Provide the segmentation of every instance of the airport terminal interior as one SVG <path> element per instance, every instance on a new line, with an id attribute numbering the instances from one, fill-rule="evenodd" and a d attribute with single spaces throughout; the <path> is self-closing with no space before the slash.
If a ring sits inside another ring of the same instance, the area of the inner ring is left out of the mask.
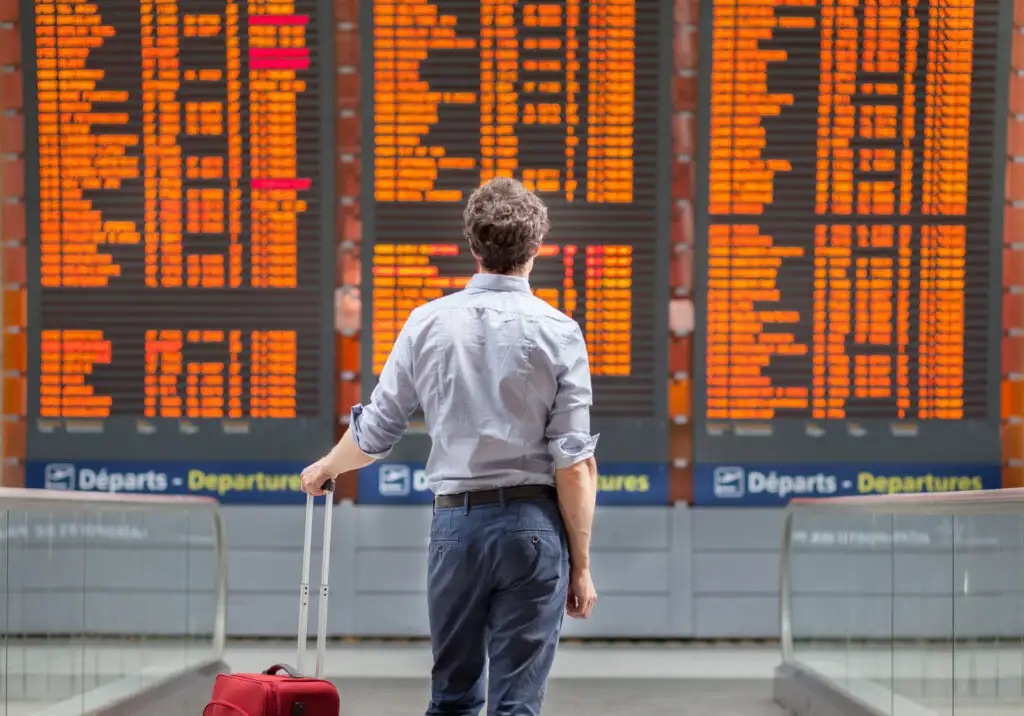
<path id="1" fill-rule="evenodd" d="M 427 416 L 417 409 L 389 455 L 338 477 L 327 497 L 307 502 L 300 475 L 348 432 L 355 406 L 369 402 L 411 313 L 466 287 L 479 268 L 464 231 L 463 209 L 475 188 L 495 177 L 514 177 L 546 205 L 550 227 L 536 246 L 526 301 L 579 330 L 591 377 L 590 432 L 599 434 L 591 568 L 599 598 L 590 619 L 565 618 L 543 709 L 545 716 L 1002 716 L 1024 714 L 1024 0 L 0 0 L 0 716 L 240 716 L 209 701 L 218 675 L 259 673 L 280 662 L 338 685 L 341 716 L 410 716 L 427 710 L 432 663 L 426 582 L 434 501 Z"/>

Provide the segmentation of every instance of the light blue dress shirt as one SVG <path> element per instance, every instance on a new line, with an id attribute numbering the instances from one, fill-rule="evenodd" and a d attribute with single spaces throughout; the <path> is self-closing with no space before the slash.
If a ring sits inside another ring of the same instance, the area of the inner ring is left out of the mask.
<path id="1" fill-rule="evenodd" d="M 400 333 L 367 405 L 353 407 L 350 426 L 356 445 L 369 456 L 385 458 L 406 430 L 410 416 L 421 406 L 433 445 L 426 469 L 428 485 L 436 495 L 523 485 L 554 485 L 554 472 L 593 456 L 599 435 L 590 436 L 591 380 L 585 341 L 578 323 L 533 295 L 526 278 L 477 273 L 465 289 L 414 309 Z"/>

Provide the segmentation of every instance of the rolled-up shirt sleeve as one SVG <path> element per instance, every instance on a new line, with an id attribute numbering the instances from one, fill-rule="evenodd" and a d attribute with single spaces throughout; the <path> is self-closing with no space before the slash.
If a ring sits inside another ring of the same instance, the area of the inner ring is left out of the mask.
<path id="1" fill-rule="evenodd" d="M 592 388 L 586 344 L 578 324 L 574 324 L 573 329 L 563 343 L 558 362 L 557 391 L 546 432 L 549 453 L 554 461 L 555 469 L 563 469 L 593 457 L 600 435 L 590 435 L 590 408 L 592 404 Z"/>
<path id="2" fill-rule="evenodd" d="M 351 411 L 350 428 L 355 445 L 368 456 L 377 459 L 386 457 L 406 431 L 409 418 L 419 406 L 413 376 L 413 358 L 412 341 L 409 334 L 409 320 L 400 333 L 384 366 L 377 383 L 366 405 L 355 405 Z"/>

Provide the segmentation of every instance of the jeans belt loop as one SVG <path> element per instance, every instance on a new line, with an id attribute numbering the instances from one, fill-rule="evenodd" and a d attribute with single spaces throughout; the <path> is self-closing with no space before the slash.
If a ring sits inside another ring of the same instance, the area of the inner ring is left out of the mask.
<path id="1" fill-rule="evenodd" d="M 464 493 L 464 514 L 468 515 L 470 510 L 470 494 L 468 491 Z"/>
<path id="2" fill-rule="evenodd" d="M 499 501 L 501 510 L 504 511 L 506 508 L 506 502 L 505 489 L 499 486 L 498 491 Z"/>

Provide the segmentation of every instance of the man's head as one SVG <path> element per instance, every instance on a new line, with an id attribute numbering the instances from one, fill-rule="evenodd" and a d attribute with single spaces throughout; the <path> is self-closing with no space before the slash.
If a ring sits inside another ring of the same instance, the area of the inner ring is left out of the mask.
<path id="1" fill-rule="evenodd" d="M 539 198 L 514 179 L 497 177 L 480 186 L 471 196 L 464 211 L 464 234 L 474 255 L 478 259 L 483 270 L 501 274 L 526 274 L 532 266 L 532 262 L 549 227 L 546 207 Z"/>

